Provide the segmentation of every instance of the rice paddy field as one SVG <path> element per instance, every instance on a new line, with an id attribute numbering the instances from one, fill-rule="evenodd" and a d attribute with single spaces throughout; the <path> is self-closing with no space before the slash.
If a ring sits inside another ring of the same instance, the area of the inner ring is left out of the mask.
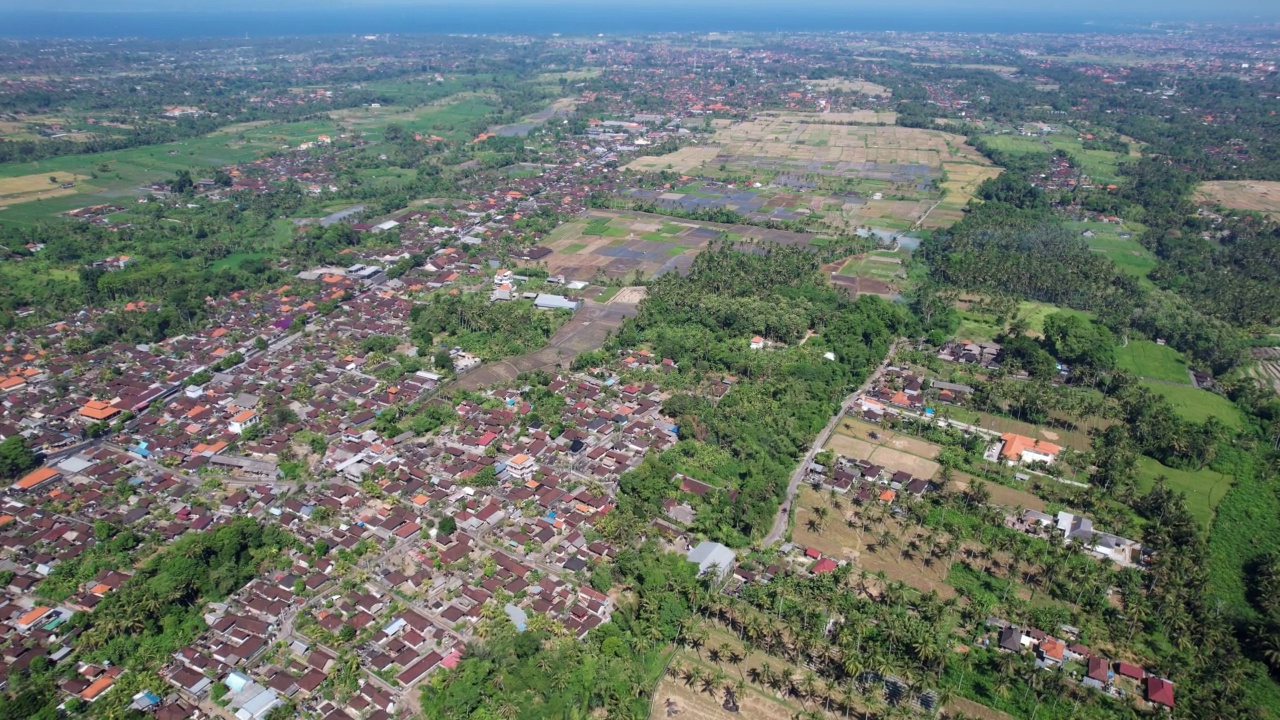
<path id="1" fill-rule="evenodd" d="M 33 225 L 64 212 L 89 205 L 118 202 L 141 196 L 140 186 L 171 178 L 177 170 L 197 172 L 256 159 L 270 151 L 296 146 L 324 134 L 336 136 L 345 131 L 366 132 L 377 137 L 388 123 L 399 122 L 411 131 L 437 135 L 456 142 L 471 138 L 474 122 L 494 110 L 497 101 L 481 93 L 467 93 L 438 98 L 450 84 L 418 87 L 424 98 L 436 98 L 433 103 L 412 109 L 403 107 L 354 108 L 333 112 L 329 118 L 287 123 L 254 122 L 228 126 L 206 136 L 171 143 L 92 154 L 60 157 L 32 162 L 0 164 L 0 224 Z M 401 178 L 387 177 L 368 178 L 377 182 L 395 182 Z M 58 187 L 65 182 L 75 182 L 75 187 L 65 189 Z M 59 179 L 53 184 L 49 176 Z"/>
<path id="2" fill-rule="evenodd" d="M 843 78 L 827 78 L 825 79 L 809 81 L 809 84 L 816 88 L 838 90 L 879 97 L 890 97 L 893 93 L 889 88 L 866 80 Z"/>
<path id="3" fill-rule="evenodd" d="M 639 157 L 626 167 L 638 171 L 669 170 L 692 176 L 717 178 L 729 173 L 750 175 L 756 183 L 814 194 L 825 190 L 832 197 L 817 204 L 825 214 L 838 213 L 838 225 L 847 227 L 868 226 L 892 230 L 946 227 L 958 221 L 979 183 L 1001 172 L 957 135 L 937 130 L 835 123 L 882 122 L 884 118 L 848 113 L 767 113 L 751 121 L 719 124 L 710 145 L 690 146 L 668 155 Z M 853 193 L 854 203 L 839 196 L 843 193 Z M 690 191 L 680 187 L 673 192 L 683 195 Z"/>
<path id="4" fill-rule="evenodd" d="M 941 184 L 943 192 L 942 197 L 923 219 L 920 224 L 924 228 L 946 228 L 963 218 L 963 210 L 973 197 L 978 186 L 984 181 L 999 175 L 1002 169 L 991 165 L 965 161 L 944 161 L 942 165 L 946 180 Z"/>
<path id="5" fill-rule="evenodd" d="M 554 274 L 563 274 L 567 280 L 591 280 L 600 276 L 611 278 L 655 277 L 668 272 L 687 272 L 697 254 L 711 241 L 722 237 L 732 241 L 767 241 L 791 245 L 808 246 L 817 238 L 813 235 L 751 226 L 676 220 L 665 216 L 638 212 L 594 210 L 557 228 L 543 243 L 553 253 L 539 260 Z"/>

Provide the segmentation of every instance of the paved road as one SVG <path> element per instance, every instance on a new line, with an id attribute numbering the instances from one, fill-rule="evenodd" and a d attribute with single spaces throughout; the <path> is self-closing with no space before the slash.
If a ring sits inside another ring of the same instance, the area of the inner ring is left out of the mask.
<path id="1" fill-rule="evenodd" d="M 823 447 L 841 419 L 852 407 L 856 398 L 870 389 L 883 373 L 898 350 L 901 341 L 894 341 L 879 367 L 870 374 L 861 386 L 845 398 L 837 412 L 832 416 L 824 429 L 820 432 L 803 460 L 792 474 L 785 499 L 779 510 L 772 529 L 762 542 L 762 547 L 768 547 L 780 541 L 785 534 L 788 525 L 790 507 L 811 463 Z"/>

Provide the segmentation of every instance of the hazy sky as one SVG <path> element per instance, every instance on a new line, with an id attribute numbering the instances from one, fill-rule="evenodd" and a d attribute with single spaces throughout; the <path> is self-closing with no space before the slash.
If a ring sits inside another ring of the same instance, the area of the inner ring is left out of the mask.
<path id="1" fill-rule="evenodd" d="M 1213 17 L 1280 16 L 1280 4 L 1272 0 L 1118 0 L 1074 0 L 1070 3 L 1041 5 L 1027 0 L 972 0 L 957 3 L 953 0 L 896 0 L 892 7 L 908 11 L 936 10 L 949 15 L 968 12 L 1036 13 L 1074 15 L 1169 17 Z M 399 0 L 218 0 L 204 7 L 213 12 L 221 10 L 276 10 L 366 7 L 452 7 L 481 5 L 526 6 L 564 8 L 576 6 L 601 7 L 599 0 Z M 174 3 L 170 0 L 43 0 L 36 4 L 28 0 L 0 0 L 0 10 L 19 11 L 62 10 L 91 11 L 176 11 L 201 9 L 201 4 Z M 722 7 L 732 8 L 750 5 L 754 9 L 776 8 L 785 11 L 801 6 L 812 7 L 835 5 L 846 11 L 860 6 L 883 13 L 887 8 L 882 0 L 723 0 L 683 0 L 679 5 L 706 8 Z M 643 12 L 643 5 L 625 4 L 628 12 Z M 675 5 L 677 0 L 657 0 L 657 5 Z"/>

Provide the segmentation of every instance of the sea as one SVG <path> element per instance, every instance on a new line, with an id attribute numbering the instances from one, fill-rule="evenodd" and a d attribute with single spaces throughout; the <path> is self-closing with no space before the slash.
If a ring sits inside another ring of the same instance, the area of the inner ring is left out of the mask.
<path id="1" fill-rule="evenodd" d="M 34 9 L 0 10 L 0 38 L 106 38 L 261 37 L 364 34 L 424 34 L 627 35 L 681 32 L 953 32 L 1001 34 L 1020 33 L 1106 33 L 1160 30 L 1153 17 L 1115 12 L 1099 18 L 1065 11 L 993 11 L 857 7 L 853 3 L 812 5 L 791 1 L 735 5 L 731 10 L 723 5 L 701 5 L 694 0 L 683 4 L 612 2 L 567 6 L 548 2 L 472 3 L 430 7 L 327 8 L 209 12 L 160 10 L 144 12 L 63 12 Z"/>

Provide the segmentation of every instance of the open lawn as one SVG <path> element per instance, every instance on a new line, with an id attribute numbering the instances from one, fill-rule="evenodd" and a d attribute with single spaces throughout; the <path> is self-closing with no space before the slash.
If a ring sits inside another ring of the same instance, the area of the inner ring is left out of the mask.
<path id="1" fill-rule="evenodd" d="M 1195 200 L 1234 209 L 1256 211 L 1280 216 L 1280 181 L 1263 181 L 1245 180 L 1243 181 L 1218 181 L 1202 183 L 1196 188 Z"/>
<path id="2" fill-rule="evenodd" d="M 1141 377 L 1165 381 L 1183 385 L 1190 385 L 1191 381 L 1183 354 L 1170 347 L 1146 340 L 1133 340 L 1123 347 L 1117 348 L 1116 354 L 1117 366 Z"/>
<path id="3" fill-rule="evenodd" d="M 1187 498 L 1188 508 L 1204 528 L 1208 528 L 1212 522 L 1214 511 L 1233 484 L 1232 477 L 1208 468 L 1197 471 L 1189 471 L 1165 467 L 1156 460 L 1146 457 L 1139 457 L 1137 483 L 1139 490 L 1145 492 L 1153 486 L 1158 476 L 1164 476 L 1169 487 L 1175 491 L 1185 493 Z"/>
<path id="4" fill-rule="evenodd" d="M 1188 385 L 1178 386 L 1143 380 L 1143 385 L 1166 398 L 1185 421 L 1202 422 L 1209 417 L 1213 416 L 1230 428 L 1239 429 L 1243 427 L 1244 420 L 1241 412 L 1230 400 L 1207 390 L 1199 389 Z"/>

